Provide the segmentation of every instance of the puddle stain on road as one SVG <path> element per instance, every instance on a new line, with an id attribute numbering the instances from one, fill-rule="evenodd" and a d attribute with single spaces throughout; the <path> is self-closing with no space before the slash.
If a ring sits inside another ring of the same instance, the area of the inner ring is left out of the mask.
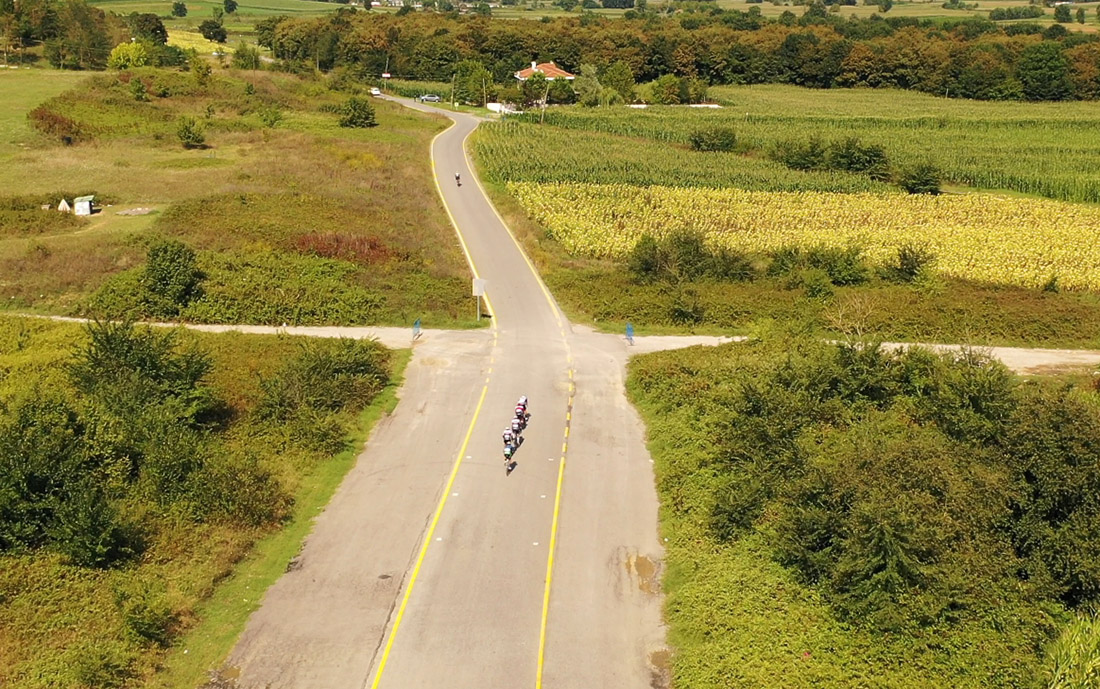
<path id="1" fill-rule="evenodd" d="M 628 571 L 637 582 L 638 588 L 645 593 L 655 595 L 661 593 L 660 565 L 648 556 L 631 553 L 627 558 L 625 563 Z"/>
<path id="2" fill-rule="evenodd" d="M 660 649 L 651 652 L 648 657 L 650 669 L 650 685 L 651 689 L 668 689 L 671 682 L 670 653 L 667 649 Z"/>

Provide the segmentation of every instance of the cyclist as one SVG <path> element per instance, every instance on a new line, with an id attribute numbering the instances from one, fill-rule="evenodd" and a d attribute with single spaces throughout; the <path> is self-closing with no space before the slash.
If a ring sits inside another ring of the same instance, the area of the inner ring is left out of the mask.
<path id="1" fill-rule="evenodd" d="M 522 422 L 518 419 L 513 419 L 511 422 L 511 431 L 512 435 L 517 437 L 522 432 L 523 428 Z"/>
<path id="2" fill-rule="evenodd" d="M 456 171 L 455 174 L 456 185 L 461 186 L 460 175 L 460 173 Z"/>

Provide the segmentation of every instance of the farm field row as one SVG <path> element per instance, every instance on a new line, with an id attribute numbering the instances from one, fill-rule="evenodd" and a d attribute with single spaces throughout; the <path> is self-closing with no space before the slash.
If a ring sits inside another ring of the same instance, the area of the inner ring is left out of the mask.
<path id="1" fill-rule="evenodd" d="M 572 255 L 625 260 L 642 235 L 662 237 L 685 231 L 701 233 L 711 246 L 758 254 L 789 247 L 860 247 L 871 264 L 884 267 L 904 245 L 917 245 L 933 252 L 936 270 L 944 275 L 980 283 L 1039 288 L 1055 280 L 1066 289 L 1100 291 L 1100 208 L 1044 200 L 1011 198 L 980 194 L 953 196 L 800 193 L 655 187 L 638 188 L 626 185 L 599 185 L 514 183 L 508 187 L 532 217 Z"/>
<path id="2" fill-rule="evenodd" d="M 562 129 L 601 132 L 686 146 L 692 132 L 700 128 L 720 126 L 734 129 L 740 149 L 765 156 L 777 143 L 790 140 L 803 141 L 814 135 L 827 143 L 857 136 L 863 143 L 880 145 L 895 165 L 908 165 L 928 161 L 938 166 L 947 182 L 984 189 L 1001 189 L 1071 201 L 1100 202 L 1100 175 L 1093 162 L 1100 154 L 1100 116 L 1085 103 L 1049 104 L 985 103 L 947 100 L 908 92 L 856 90 L 812 91 L 783 86 L 717 87 L 711 93 L 727 106 L 713 111 L 662 105 L 639 111 L 621 108 L 603 109 L 553 108 L 546 115 L 546 122 Z"/>

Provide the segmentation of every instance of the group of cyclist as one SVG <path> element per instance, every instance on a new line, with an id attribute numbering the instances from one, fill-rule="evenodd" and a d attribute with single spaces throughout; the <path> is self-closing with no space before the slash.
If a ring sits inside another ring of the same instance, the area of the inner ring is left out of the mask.
<path id="1" fill-rule="evenodd" d="M 527 396 L 521 396 L 516 405 L 513 417 L 510 421 L 509 426 L 505 428 L 502 434 L 504 445 L 504 459 L 507 466 L 511 467 L 513 463 L 512 459 L 516 450 L 522 442 L 522 433 L 525 428 L 530 417 L 528 409 L 528 400 Z"/>

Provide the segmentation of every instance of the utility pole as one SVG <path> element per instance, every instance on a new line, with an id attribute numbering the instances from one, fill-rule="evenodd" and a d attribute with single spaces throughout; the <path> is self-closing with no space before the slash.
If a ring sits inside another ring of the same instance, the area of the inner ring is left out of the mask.
<path id="1" fill-rule="evenodd" d="M 544 93 L 544 97 L 542 101 L 542 108 L 540 114 L 540 125 L 544 124 L 544 117 L 548 102 L 548 94 L 550 86 L 550 81 L 551 80 L 547 79 Z"/>

